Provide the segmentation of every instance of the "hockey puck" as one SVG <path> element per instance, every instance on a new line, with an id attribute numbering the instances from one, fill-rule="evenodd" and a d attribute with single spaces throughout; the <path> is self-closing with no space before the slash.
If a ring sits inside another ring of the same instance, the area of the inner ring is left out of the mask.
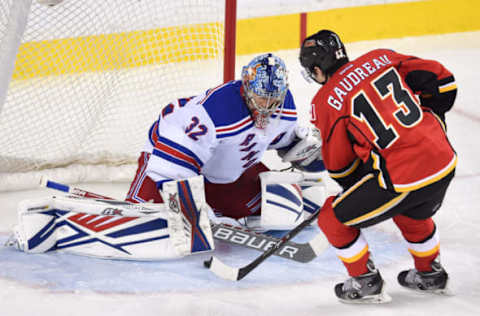
<path id="1" fill-rule="evenodd" d="M 209 260 L 204 261 L 204 267 L 206 268 L 210 268 L 213 258 L 212 256 Z"/>

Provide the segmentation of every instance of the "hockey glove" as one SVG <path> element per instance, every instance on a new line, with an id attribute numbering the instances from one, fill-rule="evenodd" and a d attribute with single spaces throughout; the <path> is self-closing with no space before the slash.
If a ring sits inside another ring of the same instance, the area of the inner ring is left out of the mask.
<path id="1" fill-rule="evenodd" d="M 322 159 L 321 152 L 322 140 L 318 129 L 314 128 L 297 127 L 296 131 L 297 139 L 293 146 L 290 146 L 287 152 L 280 150 L 278 152 L 283 162 L 290 162 L 294 168 L 302 171 L 311 172 L 319 172 L 325 170 L 325 168 Z"/>

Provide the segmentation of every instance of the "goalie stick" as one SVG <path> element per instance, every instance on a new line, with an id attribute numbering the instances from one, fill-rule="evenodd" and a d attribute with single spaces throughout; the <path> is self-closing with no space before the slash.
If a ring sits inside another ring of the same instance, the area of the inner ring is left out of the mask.
<path id="1" fill-rule="evenodd" d="M 280 246 L 276 246 L 282 239 L 252 231 L 242 227 L 233 226 L 228 224 L 219 224 L 211 223 L 213 238 L 235 245 L 241 246 L 259 251 L 266 252 L 275 247 L 274 255 L 298 262 L 303 263 L 308 263 L 318 256 L 324 250 L 320 243 L 313 240 L 308 243 L 297 243 L 289 241 L 285 242 Z M 78 196 L 87 198 L 109 200 L 114 200 L 113 198 L 66 185 L 42 177 L 40 184 L 41 186 Z M 120 203 L 127 204 L 132 204 L 131 202 L 115 200 L 116 204 Z"/>
<path id="2" fill-rule="evenodd" d="M 263 253 L 250 263 L 240 268 L 234 268 L 224 263 L 214 256 L 213 256 L 208 260 L 204 262 L 204 266 L 209 269 L 215 274 L 221 278 L 234 281 L 238 281 L 242 279 L 253 270 L 279 249 L 291 239 L 294 237 L 307 226 L 316 219 L 321 209 L 320 207 L 309 218 L 305 220 L 290 231 L 283 237 L 271 248 Z M 328 243 L 322 234 L 319 234 L 308 243 L 317 254 L 321 253 L 328 247 Z"/>

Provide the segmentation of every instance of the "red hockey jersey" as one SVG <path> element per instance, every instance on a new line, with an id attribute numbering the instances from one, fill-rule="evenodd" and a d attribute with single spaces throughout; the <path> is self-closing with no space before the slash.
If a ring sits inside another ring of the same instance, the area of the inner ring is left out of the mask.
<path id="1" fill-rule="evenodd" d="M 320 130 L 323 141 L 322 155 L 326 167 L 333 179 L 348 176 L 359 164 L 359 159 L 378 174 L 378 180 L 381 187 L 401 192 L 415 190 L 441 179 L 455 168 L 457 160 L 456 155 L 447 138 L 443 122 L 443 114 L 451 108 L 456 92 L 456 85 L 452 74 L 438 62 L 400 54 L 386 49 L 376 49 L 341 67 L 318 92 L 312 102 L 312 123 Z"/>

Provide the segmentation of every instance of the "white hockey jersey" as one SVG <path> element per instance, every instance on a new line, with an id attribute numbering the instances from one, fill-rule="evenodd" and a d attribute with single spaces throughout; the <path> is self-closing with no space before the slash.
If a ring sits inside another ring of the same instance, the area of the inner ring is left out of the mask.
<path id="1" fill-rule="evenodd" d="M 297 113 L 292 94 L 288 90 L 285 100 L 284 105 L 273 114 L 268 125 L 265 129 L 259 129 L 255 127 L 252 118 L 241 94 L 241 81 L 232 81 L 219 86 L 191 99 L 179 99 L 163 108 L 158 119 L 152 126 L 149 133 L 149 139 L 143 151 L 151 153 L 146 172 L 148 176 L 158 183 L 170 179 L 183 179 L 201 174 L 211 183 L 231 183 L 237 180 L 245 170 L 261 160 L 264 153 L 267 149 L 280 148 L 290 145 L 295 137 L 295 128 L 297 124 Z"/>

